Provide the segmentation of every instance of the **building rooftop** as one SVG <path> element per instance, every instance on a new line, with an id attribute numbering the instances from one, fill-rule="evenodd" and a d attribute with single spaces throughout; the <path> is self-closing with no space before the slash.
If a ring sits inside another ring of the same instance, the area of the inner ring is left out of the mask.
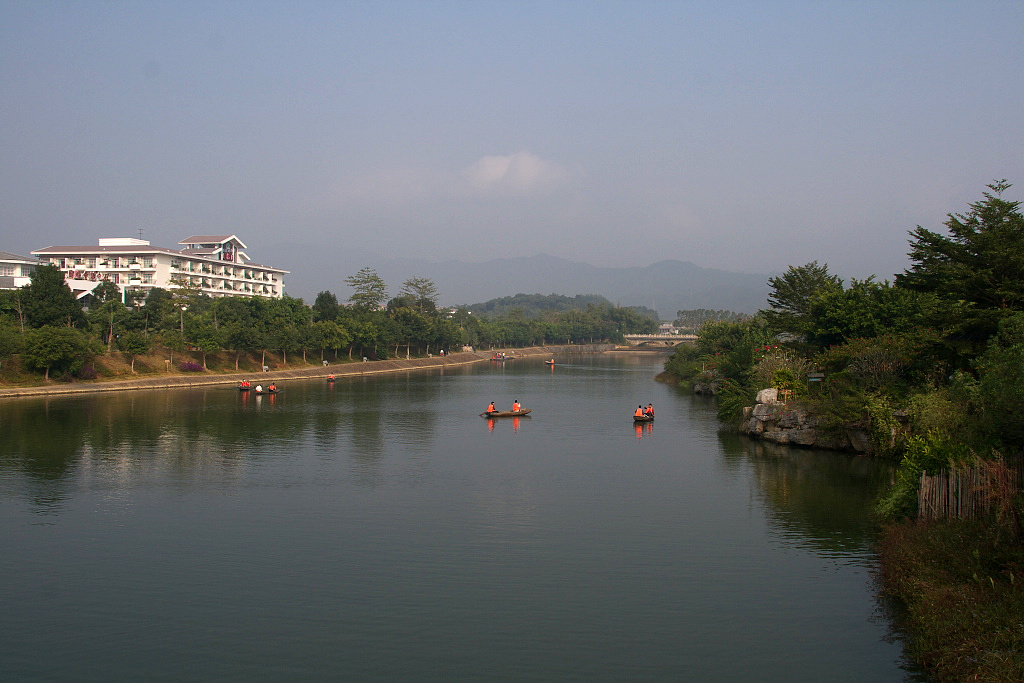
<path id="1" fill-rule="evenodd" d="M 178 244 L 184 245 L 197 244 L 213 244 L 218 245 L 231 240 L 235 241 L 243 249 L 248 247 L 235 235 L 193 235 L 178 242 Z"/>
<path id="2" fill-rule="evenodd" d="M 0 251 L 0 260 L 15 260 L 27 262 L 32 263 L 38 263 L 38 259 L 32 257 L 28 257 L 22 256 L 8 252 Z"/>

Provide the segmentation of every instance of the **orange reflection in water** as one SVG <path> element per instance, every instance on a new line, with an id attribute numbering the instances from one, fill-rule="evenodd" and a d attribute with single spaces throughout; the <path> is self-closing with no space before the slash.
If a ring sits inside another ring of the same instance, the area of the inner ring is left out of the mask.
<path id="1" fill-rule="evenodd" d="M 653 422 L 635 422 L 634 425 L 636 438 L 642 438 L 646 435 L 652 434 L 653 430 Z"/>

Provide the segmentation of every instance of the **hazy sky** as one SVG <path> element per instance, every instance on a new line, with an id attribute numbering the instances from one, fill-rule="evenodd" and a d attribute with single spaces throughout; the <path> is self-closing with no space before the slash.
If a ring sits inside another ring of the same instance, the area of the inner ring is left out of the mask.
<path id="1" fill-rule="evenodd" d="M 1024 199 L 1024 2 L 858 2 L 521 2 L 302 2 L 119 2 L 0 0 L 0 250 L 22 253 L 55 244 L 95 244 L 98 237 L 139 236 L 166 247 L 193 233 L 238 234 L 256 261 L 298 271 L 303 265 L 274 258 L 284 241 L 317 246 L 321 253 L 359 248 L 395 257 L 422 256 L 477 261 L 545 253 L 604 266 L 636 266 L 673 258 L 727 270 L 770 273 L 818 259 L 842 277 L 890 276 L 906 267 L 907 231 L 919 224 L 939 230 L 947 213 L 963 211 L 996 178 L 1016 183 L 1006 198 Z"/>

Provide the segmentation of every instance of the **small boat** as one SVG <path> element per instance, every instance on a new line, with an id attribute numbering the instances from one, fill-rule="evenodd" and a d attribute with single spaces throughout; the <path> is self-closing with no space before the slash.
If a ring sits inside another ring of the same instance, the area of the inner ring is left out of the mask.
<path id="1" fill-rule="evenodd" d="M 253 388 L 249 386 L 239 386 L 238 389 L 243 392 L 248 391 L 249 391 Z"/>
<path id="2" fill-rule="evenodd" d="M 272 389 L 267 388 L 267 389 L 258 390 L 254 393 L 261 394 L 273 394 L 280 393 L 281 389 L 280 388 Z"/>
<path id="3" fill-rule="evenodd" d="M 326 381 L 329 383 L 334 383 L 336 380 L 337 379 L 333 377 L 329 377 Z"/>
<path id="4" fill-rule="evenodd" d="M 503 411 L 485 412 L 480 414 L 481 417 L 491 418 L 504 417 L 516 417 L 528 415 L 531 411 L 531 409 L 522 409 L 517 411 Z"/>
<path id="5" fill-rule="evenodd" d="M 648 415 L 638 416 L 634 415 L 633 418 L 634 422 L 640 423 L 643 422 L 654 422 L 654 416 Z"/>
<path id="6" fill-rule="evenodd" d="M 543 362 L 547 365 L 555 365 L 555 361 L 553 360 L 547 360 Z"/>

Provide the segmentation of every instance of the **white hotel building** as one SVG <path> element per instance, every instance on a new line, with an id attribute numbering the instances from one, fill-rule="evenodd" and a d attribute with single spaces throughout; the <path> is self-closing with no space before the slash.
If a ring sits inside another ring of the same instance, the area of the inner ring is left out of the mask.
<path id="1" fill-rule="evenodd" d="M 67 284 L 78 297 L 86 296 L 101 281 L 111 281 L 122 289 L 145 292 L 157 287 L 172 290 L 179 288 L 180 283 L 189 284 L 211 296 L 260 296 L 280 299 L 284 292 L 283 276 L 290 271 L 250 262 L 244 251 L 246 247 L 235 235 L 219 236 L 198 235 L 189 237 L 177 243 L 184 248 L 178 250 L 151 246 L 149 241 L 130 238 L 100 238 L 97 246 L 52 246 L 30 252 L 43 262 L 58 266 L 64 273 Z"/>

